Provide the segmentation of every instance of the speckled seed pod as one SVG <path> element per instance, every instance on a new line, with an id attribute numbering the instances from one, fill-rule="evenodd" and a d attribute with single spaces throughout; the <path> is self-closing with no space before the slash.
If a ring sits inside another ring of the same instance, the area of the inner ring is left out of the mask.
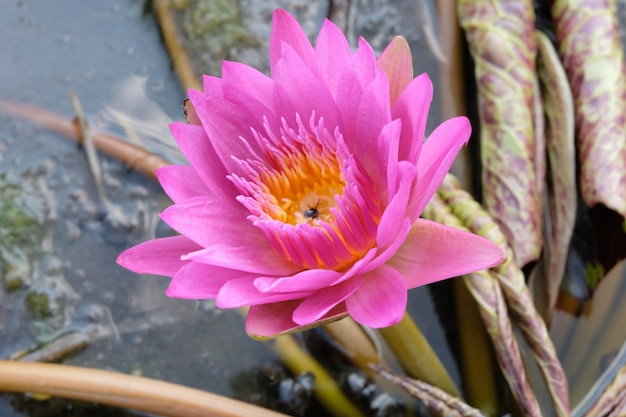
<path id="1" fill-rule="evenodd" d="M 474 61 L 478 91 L 480 121 L 483 192 L 483 203 L 501 228 L 514 249 L 516 263 L 521 266 L 538 258 L 541 250 L 541 204 L 537 178 L 543 178 L 544 172 L 537 173 L 537 155 L 533 125 L 534 115 L 535 58 L 536 52 L 533 6 L 531 0 L 460 0 L 458 7 L 459 20 L 465 32 Z"/>
<path id="2" fill-rule="evenodd" d="M 576 133 L 581 170 L 580 183 L 584 200 L 590 206 L 601 203 L 626 217 L 626 83 L 624 57 L 619 38 L 615 0 L 557 0 L 551 7 L 560 54 L 573 91 L 576 115 Z"/>

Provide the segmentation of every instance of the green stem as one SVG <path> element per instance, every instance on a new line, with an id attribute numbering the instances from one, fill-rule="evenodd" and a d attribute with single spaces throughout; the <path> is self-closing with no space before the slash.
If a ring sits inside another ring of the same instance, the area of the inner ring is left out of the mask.
<path id="1" fill-rule="evenodd" d="M 406 312 L 401 322 L 394 326 L 384 328 L 379 330 L 381 334 L 407 374 L 413 378 L 418 379 L 440 388 L 452 396 L 460 397 L 459 391 L 432 348 L 410 316 Z"/>

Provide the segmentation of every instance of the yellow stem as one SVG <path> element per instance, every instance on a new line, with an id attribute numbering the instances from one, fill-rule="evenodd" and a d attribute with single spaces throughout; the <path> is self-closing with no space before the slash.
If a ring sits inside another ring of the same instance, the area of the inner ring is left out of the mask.
<path id="1" fill-rule="evenodd" d="M 381 334 L 400 363 L 403 368 L 410 377 L 424 381 L 441 389 L 453 396 L 461 397 L 458 389 L 432 349 L 430 345 L 412 319 L 406 312 L 401 322 L 394 326 L 384 328 L 379 330 Z"/>
<path id="2" fill-rule="evenodd" d="M 286 417 L 285 415 L 226 397 L 166 382 L 108 371 L 91 369 L 65 365 L 18 362 L 0 360 L 0 390 L 4 391 L 43 394 L 79 400 L 96 402 L 170 417 Z"/>
<path id="3" fill-rule="evenodd" d="M 403 399 L 408 406 L 405 415 L 412 415 L 411 413 L 414 409 L 412 405 L 414 400 L 408 392 L 395 383 L 386 378 L 371 368 L 373 364 L 383 367 L 387 369 L 392 369 L 382 356 L 379 345 L 381 341 L 379 336 L 373 333 L 372 329 L 370 334 L 350 317 L 346 318 L 324 325 L 323 329 L 332 339 L 333 341 L 352 364 L 362 371 L 367 374 L 371 381 L 381 388 L 385 392 L 390 393 Z"/>
<path id="4" fill-rule="evenodd" d="M 351 317 L 347 318 L 327 324 L 323 328 L 326 333 L 339 345 L 342 351 L 355 366 L 371 375 L 378 375 L 369 368 L 368 364 L 372 363 L 377 364 L 381 362 L 380 354 L 370 337 L 367 336 L 363 330 Z"/>
<path id="5" fill-rule="evenodd" d="M 468 290 L 463 279 L 455 279 L 453 284 L 455 293 L 458 320 L 459 324 L 458 328 L 460 343 L 462 373 L 464 382 L 465 394 L 469 404 L 479 409 L 487 416 L 494 416 L 498 414 L 498 403 L 493 356 L 493 350 L 490 339 L 479 311 L 476 302 Z"/>
<path id="6" fill-rule="evenodd" d="M 336 416 L 349 416 L 360 417 L 364 415 L 343 393 L 334 380 L 319 363 L 299 346 L 291 335 L 284 335 L 275 339 L 273 346 L 278 353 L 285 366 L 295 375 L 304 372 L 309 372 L 313 374 L 315 379 L 314 392 L 318 401 L 323 404 L 325 408 Z"/>

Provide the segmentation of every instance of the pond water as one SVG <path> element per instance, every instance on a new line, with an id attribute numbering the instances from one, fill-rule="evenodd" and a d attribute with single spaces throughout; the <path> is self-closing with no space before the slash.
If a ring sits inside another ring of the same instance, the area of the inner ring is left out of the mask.
<path id="1" fill-rule="evenodd" d="M 18 230 L 13 245 L 0 244 L 5 268 L 22 266 L 21 283 L 15 282 L 11 291 L 0 289 L 0 356 L 4 358 L 75 331 L 88 334 L 89 347 L 64 362 L 72 364 L 131 372 L 195 386 L 232 396 L 228 381 L 231 376 L 276 358 L 271 351 L 246 336 L 239 316 L 215 311 L 212 305 L 171 299 L 164 296 L 167 280 L 150 277 L 139 278 L 117 266 L 113 260 L 124 248 L 154 236 L 170 233 L 158 220 L 158 212 L 169 203 L 156 184 L 111 159 L 100 158 L 106 198 L 124 214 L 117 217 L 99 195 L 83 151 L 67 138 L 1 115 L 0 132 L 0 185 L 2 204 L 18 214 L 1 222 L 24 222 L 31 228 Z M 0 95 L 3 100 L 22 102 L 53 110 L 70 118 L 74 113 L 69 93 L 76 92 L 86 113 L 98 123 L 111 123 L 110 109 L 140 117 L 156 131 L 168 135 L 167 122 L 183 118 L 181 104 L 184 96 L 160 39 L 154 17 L 142 14 L 140 1 L 11 1 L 0 4 L 0 48 L 3 52 L 0 74 Z M 22 408 L 48 408 L 17 401 L 11 395 L 0 397 L 0 416 L 31 415 Z M 122 128 L 110 127 L 123 135 Z M 11 190 L 13 198 L 5 201 Z"/>
<path id="2" fill-rule="evenodd" d="M 254 341 L 245 334 L 241 317 L 236 312 L 216 310 L 211 302 L 193 302 L 168 298 L 163 294 L 169 280 L 157 277 L 139 277 L 115 265 L 115 258 L 122 250 L 144 240 L 171 233 L 158 219 L 158 213 L 170 203 L 156 184 L 111 158 L 99 157 L 103 192 L 99 192 L 83 149 L 66 137 L 6 115 L 0 115 L 0 223 L 3 228 L 0 245 L 4 281 L 0 287 L 0 358 L 22 354 L 54 341 L 66 347 L 50 350 L 53 357 L 64 352 L 64 363 L 143 375 L 196 387 L 227 396 L 244 397 L 266 389 L 241 385 L 241 380 L 278 361 L 276 355 L 266 343 Z M 184 95 L 161 40 L 154 16 L 144 13 L 144 2 L 134 0 L 86 2 L 78 0 L 25 0 L 0 3 L 0 99 L 52 110 L 65 120 L 76 115 L 69 93 L 74 91 L 92 127 L 109 131 L 125 138 L 138 137 L 149 145 L 157 138 L 169 140 L 168 122 L 184 119 L 181 106 Z M 0 395 L 1 416 L 120 415 L 120 410 L 62 400 L 36 401 L 20 395 Z M 427 289 L 413 293 L 418 314 L 427 324 L 435 314 Z M 448 367 L 456 369 L 440 328 L 431 324 L 431 342 L 442 347 Z M 314 14 L 310 29 L 316 32 L 327 8 L 322 1 L 318 13 Z M 269 34 L 269 18 L 253 30 Z M 278 4 L 258 2 L 269 14 Z M 131 116 L 122 122 L 119 115 Z M 377 23 L 372 15 L 369 25 Z"/>
<path id="3" fill-rule="evenodd" d="M 0 253 L 3 281 L 0 285 L 0 358 L 7 358 L 56 340 L 81 348 L 63 359 L 63 363 L 144 375 L 253 401 L 266 388 L 247 385 L 241 389 L 241 380 L 255 381 L 255 376 L 279 360 L 269 344 L 254 341 L 245 334 L 241 317 L 236 312 L 216 310 L 211 302 L 196 302 L 166 298 L 167 278 L 137 276 L 117 266 L 114 261 L 119 252 L 139 242 L 171 233 L 157 215 L 169 202 L 158 185 L 115 160 L 99 156 L 103 192 L 99 190 L 83 149 L 64 136 L 0 113 Z M 155 148 L 157 140 L 169 141 L 168 122 L 184 119 L 181 106 L 185 96 L 162 43 L 154 16 L 145 12 L 145 3 L 138 0 L 101 0 L 93 3 L 79 0 L 13 0 L 0 2 L 0 98 L 52 110 L 68 119 L 76 115 L 69 93 L 75 92 L 91 125 Z M 379 49 L 395 34 L 403 34 L 412 45 L 417 73 L 427 71 L 439 89 L 438 64 L 416 23 L 412 1 L 360 1 L 353 1 L 347 19 L 351 44 L 362 34 Z M 267 67 L 263 45 L 269 32 L 269 17 L 274 7 L 284 6 L 302 18 L 309 33 L 315 33 L 332 2 L 316 1 L 248 1 L 241 10 L 257 19 L 249 28 L 257 43 L 237 51 L 237 58 L 263 69 Z M 62 400 L 36 401 L 20 395 L 0 395 L 0 415 L 7 417 L 73 415 L 125 415 L 120 410 Z M 429 289 L 422 288 L 410 291 L 410 311 L 456 381 L 460 380 L 458 368 L 437 317 Z M 197 64 L 208 72 L 220 70 L 216 63 L 233 51 L 214 51 Z M 562 350 L 572 379 L 588 372 L 578 366 L 577 355 Z M 440 98 L 436 96 L 429 123 L 430 130 L 441 120 Z M 566 333 L 552 330 L 563 344 L 575 337 L 571 326 Z M 625 291 L 619 276 L 608 290 Z M 557 316 L 557 321 L 564 329 L 569 316 Z M 613 342 L 598 362 L 617 349 Z M 612 342 L 625 340 L 618 333 Z M 177 155 L 167 154 L 176 162 Z"/>

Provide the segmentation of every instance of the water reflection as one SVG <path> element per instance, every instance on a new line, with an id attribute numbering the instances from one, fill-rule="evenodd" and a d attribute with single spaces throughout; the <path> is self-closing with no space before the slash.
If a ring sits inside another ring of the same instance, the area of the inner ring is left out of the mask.
<path id="1" fill-rule="evenodd" d="M 551 331 L 551 336 L 557 348 L 566 373 L 571 382 L 570 393 L 573 405 L 577 404 L 610 365 L 626 339 L 626 329 L 622 322 L 626 314 L 626 307 L 622 300 L 626 290 L 626 262 L 622 261 L 616 265 L 599 286 L 592 300 L 587 302 L 581 315 L 577 317 L 567 312 L 557 311 Z"/>
<path id="2" fill-rule="evenodd" d="M 111 87 L 113 96 L 93 118 L 96 124 L 95 128 L 108 131 L 118 132 L 119 136 L 127 139 L 131 143 L 161 155 L 173 163 L 185 163 L 184 157 L 175 143 L 169 130 L 168 126 L 173 120 L 158 103 L 152 100 L 148 94 L 148 77 L 132 74 Z"/>

